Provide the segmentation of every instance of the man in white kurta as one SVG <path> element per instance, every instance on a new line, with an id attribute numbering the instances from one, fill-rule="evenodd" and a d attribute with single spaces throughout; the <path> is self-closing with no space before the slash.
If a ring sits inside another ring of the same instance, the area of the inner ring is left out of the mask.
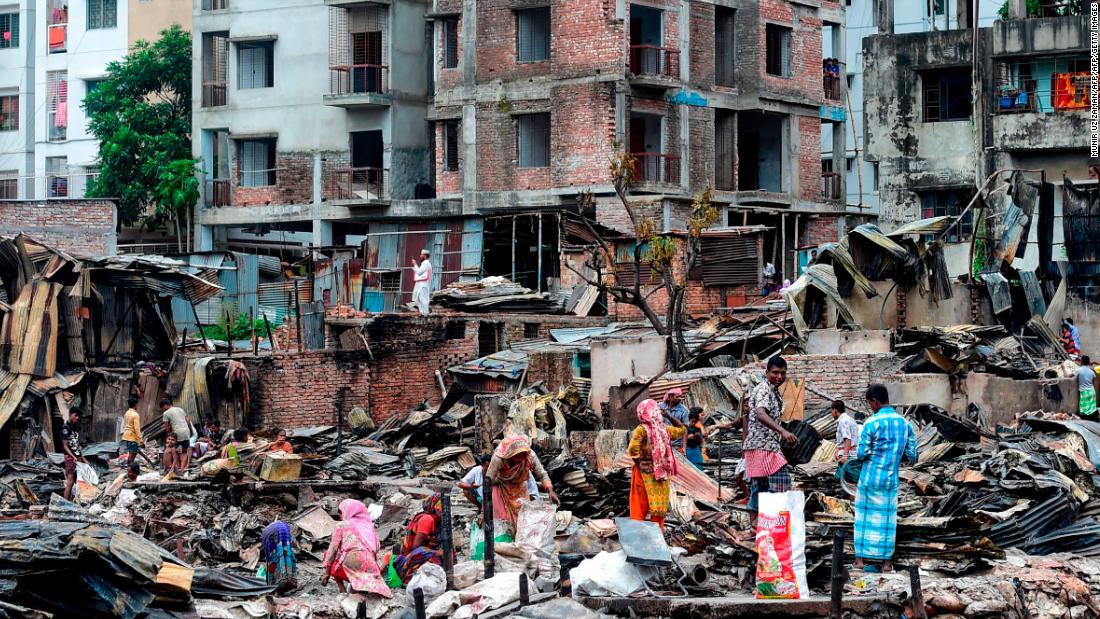
<path id="1" fill-rule="evenodd" d="M 429 252 L 426 250 L 421 250 L 419 262 L 413 258 L 414 274 L 414 287 L 412 293 L 413 299 L 421 315 L 429 315 L 430 294 L 432 271 L 432 266 L 429 260 Z"/>

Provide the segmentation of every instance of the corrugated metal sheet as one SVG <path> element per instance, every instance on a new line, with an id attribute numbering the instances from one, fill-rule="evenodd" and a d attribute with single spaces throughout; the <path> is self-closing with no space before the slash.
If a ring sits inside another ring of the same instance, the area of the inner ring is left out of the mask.
<path id="1" fill-rule="evenodd" d="M 1011 291 L 1007 279 L 999 273 L 990 273 L 982 275 L 983 280 L 986 284 L 991 300 L 994 313 L 1000 313 L 1011 308 L 1012 302 Z"/>
<path id="2" fill-rule="evenodd" d="M 463 272 L 462 279 L 475 279 L 481 276 L 483 248 L 484 221 L 478 218 L 464 220 L 463 225 L 461 265 Z"/>
<path id="3" fill-rule="evenodd" d="M 1065 246 L 1070 262 L 1100 262 L 1100 190 L 1095 187 L 1077 187 L 1070 179 L 1065 179 L 1063 187 L 1063 201 L 1062 205 Z"/>
<path id="4" fill-rule="evenodd" d="M 304 348 L 310 350 L 319 350 L 324 348 L 324 304 L 320 301 L 308 303 L 302 303 L 302 340 Z"/>
<path id="5" fill-rule="evenodd" d="M 223 317 L 227 313 L 234 318 L 238 315 L 240 305 L 237 270 L 237 261 L 228 259 L 222 265 L 231 268 L 219 271 L 218 276 L 220 285 L 225 289 L 221 296 L 221 313 Z"/>
<path id="6" fill-rule="evenodd" d="M 262 255 L 258 255 L 258 267 L 261 275 L 269 277 L 278 277 L 282 274 L 281 260 L 276 256 Z"/>
<path id="7" fill-rule="evenodd" d="M 256 315 L 258 307 L 259 259 L 258 255 L 242 254 L 234 254 L 237 266 L 238 311 L 242 313 Z"/>
<path id="8" fill-rule="evenodd" d="M 56 370 L 56 361 L 58 326 L 58 297 L 63 287 L 59 284 L 37 281 L 23 287 L 11 310 L 4 315 L 0 348 L 0 367 L 13 372 L 41 377 L 51 377 Z"/>
<path id="9" fill-rule="evenodd" d="M 1024 292 L 1028 303 L 1029 309 L 1032 315 L 1044 315 L 1046 311 L 1046 303 L 1039 282 L 1037 274 L 1033 271 L 1020 271 L 1019 275 Z"/>
<path id="10" fill-rule="evenodd" d="M 940 216 L 919 220 L 902 226 L 886 235 L 890 237 L 904 236 L 910 234 L 926 235 L 941 232 L 949 226 L 952 218 L 947 216 Z"/>
<path id="11" fill-rule="evenodd" d="M 616 328 L 609 326 L 602 327 L 574 328 L 566 328 L 550 329 L 550 334 L 554 340 L 560 343 L 567 344 L 577 342 L 595 336 L 612 332 Z"/>
<path id="12" fill-rule="evenodd" d="M 754 232 L 740 236 L 702 236 L 701 241 L 702 267 L 705 286 L 730 286 L 759 284 L 762 269 L 758 248 L 758 234 Z"/>

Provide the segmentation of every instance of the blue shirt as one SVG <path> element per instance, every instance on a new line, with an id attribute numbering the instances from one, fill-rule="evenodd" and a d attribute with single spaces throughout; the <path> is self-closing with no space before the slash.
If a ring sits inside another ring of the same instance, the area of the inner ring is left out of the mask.
<path id="1" fill-rule="evenodd" d="M 911 424 L 890 405 L 882 408 L 866 422 L 861 433 L 857 454 L 857 459 L 863 463 L 858 486 L 886 490 L 893 490 L 899 486 L 899 466 L 903 457 L 912 462 L 916 462 L 918 456 L 914 430 Z"/>
<path id="2" fill-rule="evenodd" d="M 663 401 L 659 403 L 659 408 L 663 411 L 669 412 L 669 416 L 678 420 L 684 425 L 687 426 L 689 422 L 689 410 L 682 402 L 677 404 L 670 409 L 667 403 Z M 682 444 L 682 439 L 675 439 L 670 443 L 675 447 L 680 447 Z"/>
<path id="3" fill-rule="evenodd" d="M 1074 325 L 1067 323 L 1070 333 L 1072 339 L 1077 350 L 1080 351 L 1081 347 L 1081 342 L 1079 329 Z"/>

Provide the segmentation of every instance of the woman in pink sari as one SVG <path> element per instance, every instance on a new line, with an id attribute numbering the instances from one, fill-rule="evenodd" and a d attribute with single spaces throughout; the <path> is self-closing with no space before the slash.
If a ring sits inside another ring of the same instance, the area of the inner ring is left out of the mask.
<path id="1" fill-rule="evenodd" d="M 324 573 L 320 582 L 322 586 L 326 586 L 330 578 L 334 578 L 341 592 L 347 592 L 347 587 L 359 593 L 372 593 L 388 598 L 393 596 L 381 574 L 377 557 L 380 545 L 371 516 L 363 503 L 353 499 L 346 499 L 339 504 L 341 520 L 332 535 L 323 563 Z"/>

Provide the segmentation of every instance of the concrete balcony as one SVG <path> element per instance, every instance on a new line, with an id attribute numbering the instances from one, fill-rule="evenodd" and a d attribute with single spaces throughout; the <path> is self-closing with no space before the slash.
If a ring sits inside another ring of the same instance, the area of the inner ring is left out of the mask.
<path id="1" fill-rule="evenodd" d="M 324 104 L 349 109 L 386 108 L 392 104 L 392 96 L 389 91 L 388 78 L 388 67 L 377 64 L 348 64 L 330 66 L 330 92 L 323 97 Z"/>
<path id="2" fill-rule="evenodd" d="M 664 89 L 678 87 L 680 83 L 680 50 L 676 49 L 651 45 L 631 45 L 629 49 L 629 58 L 628 69 L 631 82 L 637 85 Z"/>
<path id="3" fill-rule="evenodd" d="M 1032 151 L 1078 149 L 1087 149 L 1089 144 L 1089 113 L 1086 109 L 1073 111 L 1002 113 L 993 116 L 993 141 L 996 148 L 1005 151 Z"/>
<path id="4" fill-rule="evenodd" d="M 388 169 L 371 167 L 359 167 L 355 168 L 343 168 L 329 171 L 325 177 L 326 189 L 325 194 L 331 196 L 335 203 L 348 205 L 357 204 L 377 204 L 387 202 L 390 196 L 390 175 Z"/>

